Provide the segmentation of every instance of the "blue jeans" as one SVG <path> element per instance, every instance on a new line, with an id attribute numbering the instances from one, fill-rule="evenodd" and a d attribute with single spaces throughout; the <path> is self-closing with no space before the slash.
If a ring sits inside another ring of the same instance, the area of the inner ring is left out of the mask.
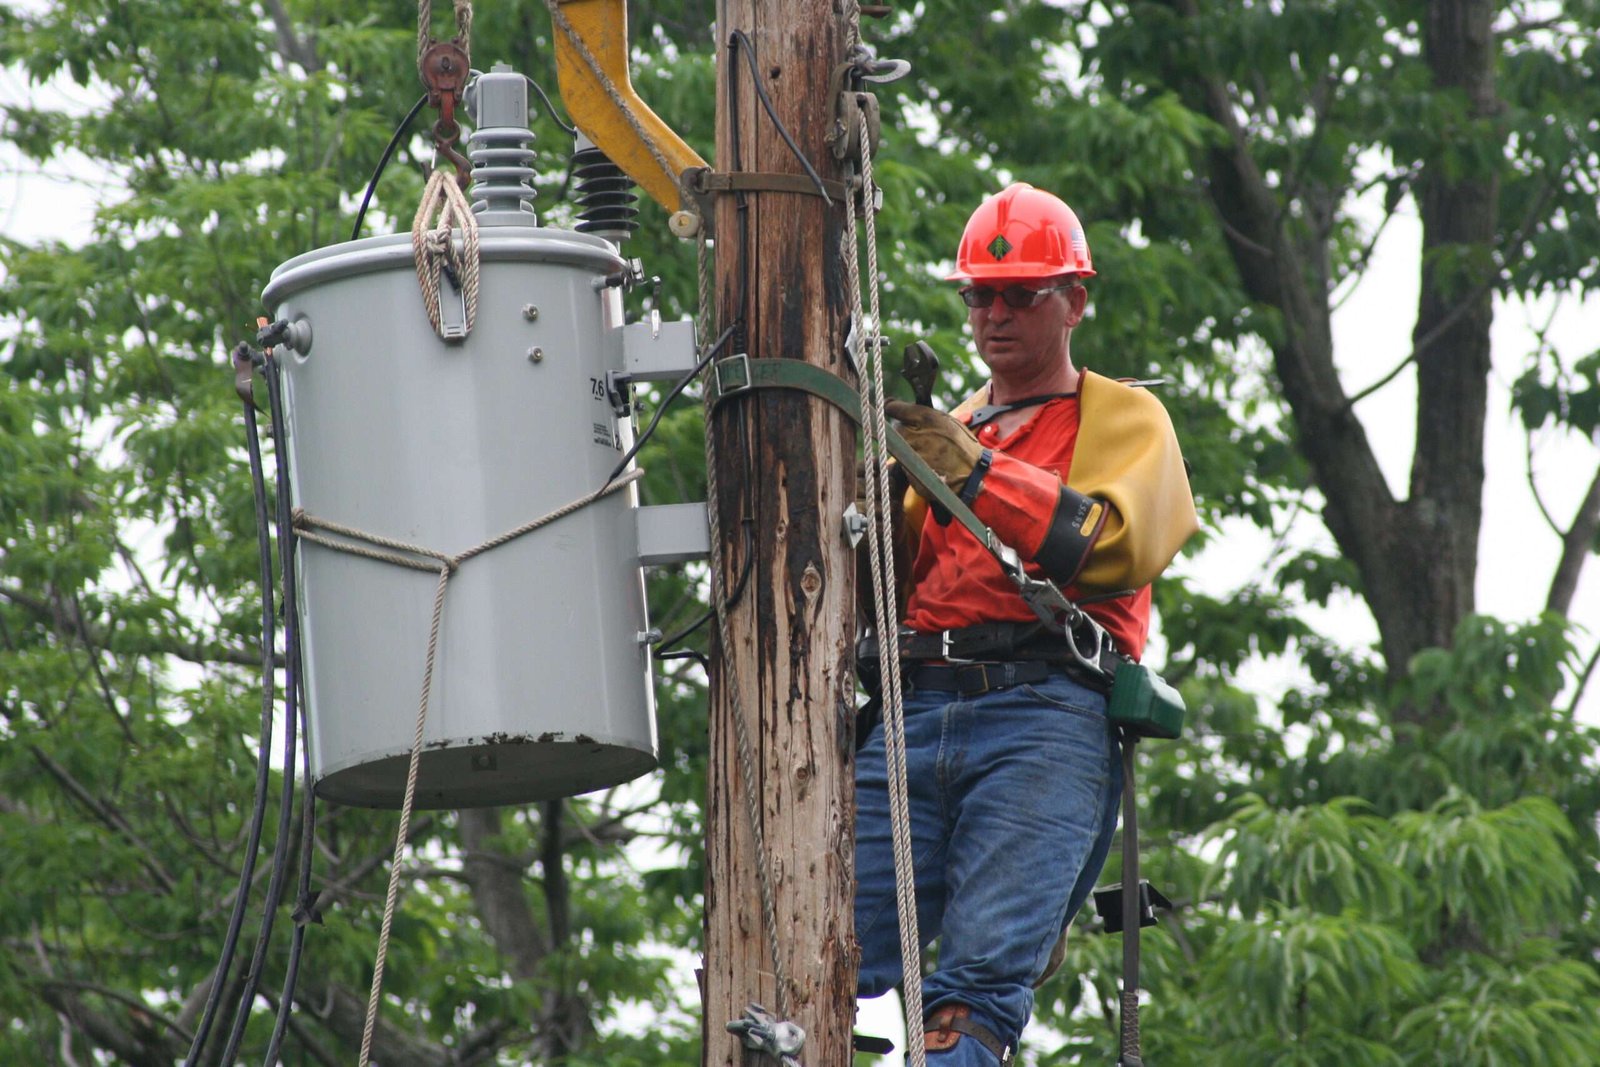
<path id="1" fill-rule="evenodd" d="M 968 1005 L 974 1018 L 1014 1049 L 1032 1011 L 1034 984 L 1066 922 L 1085 902 L 1105 862 L 1117 819 L 1122 777 L 1114 730 L 1105 718 L 1106 698 L 1055 672 L 1046 681 L 965 698 L 953 692 L 924 689 L 904 695 L 908 783 L 919 934 L 924 945 L 940 938 L 937 969 L 923 981 L 925 1013 L 950 1002 Z M 883 729 L 879 723 L 856 758 L 857 815 L 855 927 L 862 954 L 857 993 L 877 997 L 900 983 L 902 974 Z M 997 1059 L 969 1036 L 948 1051 L 928 1056 L 941 1067 L 995 1067 Z"/>

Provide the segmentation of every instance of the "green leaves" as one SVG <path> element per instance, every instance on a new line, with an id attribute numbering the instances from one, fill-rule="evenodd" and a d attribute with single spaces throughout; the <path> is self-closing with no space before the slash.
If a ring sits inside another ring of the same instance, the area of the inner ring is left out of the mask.
<path id="1" fill-rule="evenodd" d="M 1212 545 L 1250 527 L 1284 540 L 1238 590 L 1167 579 L 1155 591 L 1167 665 L 1191 709 L 1184 739 L 1141 748 L 1144 867 L 1180 907 L 1146 938 L 1146 1054 L 1161 1064 L 1511 1064 L 1584 1061 L 1600 1042 L 1595 999 L 1600 795 L 1596 732 L 1554 708 L 1583 666 L 1563 620 L 1434 619 L 1435 604 L 1406 605 L 1441 646 L 1397 664 L 1305 612 L 1378 590 L 1372 559 L 1289 540 L 1297 515 L 1327 514 L 1349 495 L 1308 450 L 1330 427 L 1290 405 L 1279 355 L 1326 325 L 1330 294 L 1367 268 L 1374 222 L 1356 196 L 1382 184 L 1386 211 L 1412 211 L 1413 192 L 1492 178 L 1500 225 L 1491 243 L 1437 245 L 1426 263 L 1434 295 L 1588 293 L 1598 284 L 1596 5 L 1570 3 L 1535 27 L 1508 7 L 1497 24 L 1496 111 L 1436 80 L 1423 49 L 1424 4 L 1386 0 L 1171 4 L 929 1 L 863 28 L 880 55 L 910 60 L 911 77 L 876 89 L 884 110 L 879 236 L 889 350 L 928 337 L 945 361 L 937 398 L 950 405 L 981 382 L 962 310 L 941 280 L 971 206 L 1012 179 L 1061 192 L 1084 219 L 1099 273 L 1073 358 L 1103 373 L 1162 379 Z M 0 839 L 9 901 L 0 923 L 0 1042 L 0 1063 L 107 1058 L 70 1020 L 89 1009 L 131 1028 L 130 997 L 176 1015 L 214 965 L 242 852 L 258 726 L 254 518 L 225 351 L 252 330 L 267 272 L 293 254 L 344 239 L 377 156 L 416 95 L 413 9 L 387 3 L 58 0 L 0 10 L 0 58 L 36 79 L 66 78 L 79 105 L 9 104 L 2 135 L 23 155 L 57 171 L 64 146 L 89 160 L 106 187 L 84 246 L 4 244 L 0 319 Z M 488 1032 L 502 1061 L 615 1067 L 692 1063 L 699 1055 L 693 984 L 671 975 L 699 939 L 705 671 L 689 657 L 659 663 L 663 772 L 643 793 L 574 801 L 554 829 L 543 810 L 507 812 L 493 840 L 464 850 L 459 816 L 428 815 L 416 823 L 417 878 L 398 915 L 386 1015 L 443 1057 Z M 327 921 L 308 935 L 315 1007 L 365 995 L 394 816 L 329 807 L 320 812 L 316 876 Z M 710 159 L 717 83 L 710 3 L 631 3 L 636 83 L 657 112 Z M 1063 1044 L 1029 1035 L 1042 1064 L 1111 1059 L 1119 944 L 1080 918 L 1067 973 L 1038 1004 Z M 1523 426 L 1592 436 L 1600 426 L 1600 358 L 1540 348 L 1513 389 Z M 480 0 L 475 9 L 478 66 L 504 59 L 553 89 L 548 21 L 537 5 Z M 689 402 L 668 413 L 643 459 L 651 503 L 703 497 L 702 418 Z M 654 204 L 628 251 L 662 276 L 660 308 L 671 318 L 694 312 L 694 248 L 671 238 Z M 383 175 L 366 233 L 409 220 L 430 150 L 420 124 Z M 701 616 L 706 572 L 693 564 L 648 575 L 655 623 L 672 632 Z M 1270 228 L 1246 233 L 1219 214 L 1218 160 L 1258 173 Z M 1266 242 L 1275 277 L 1298 265 L 1310 311 L 1264 298 L 1241 279 L 1240 250 Z M 535 120 L 540 217 L 562 224 L 567 138 Z M 525 934 L 506 935 L 465 870 L 468 850 L 501 872 Z M 351 1034 L 305 1010 L 299 1019 L 335 1059 L 354 1053 Z M 73 1003 L 50 1004 L 37 944 Z M 561 833 L 559 867 L 540 852 L 549 832 Z M 245 1052 L 258 1059 L 266 1028 L 256 1023 Z M 704 653 L 705 626 L 684 647 Z"/>

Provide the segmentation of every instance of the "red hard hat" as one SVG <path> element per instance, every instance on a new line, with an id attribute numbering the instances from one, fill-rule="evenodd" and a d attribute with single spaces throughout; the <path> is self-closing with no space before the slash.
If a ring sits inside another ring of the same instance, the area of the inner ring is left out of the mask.
<path id="1" fill-rule="evenodd" d="M 1067 204 L 1054 195 L 1024 183 L 1014 183 L 984 202 L 972 213 L 960 241 L 955 271 L 945 280 L 960 280 L 1049 278 L 1073 273 L 1084 277 L 1094 276 L 1088 245 L 1079 219 Z"/>

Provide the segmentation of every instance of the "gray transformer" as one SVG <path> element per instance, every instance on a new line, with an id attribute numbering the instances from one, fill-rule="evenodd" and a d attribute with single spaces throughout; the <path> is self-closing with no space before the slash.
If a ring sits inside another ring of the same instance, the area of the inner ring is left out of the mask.
<path id="1" fill-rule="evenodd" d="M 618 374 L 660 378 L 694 359 L 688 324 L 623 326 L 620 289 L 604 284 L 629 268 L 612 244 L 600 237 L 540 226 L 513 202 L 512 210 L 480 210 L 481 274 L 475 326 L 464 340 L 444 342 L 431 327 L 419 293 L 409 233 L 370 238 L 303 254 L 276 269 L 261 299 L 277 318 L 291 323 L 290 350 L 281 354 L 293 504 L 314 518 L 447 554 L 459 553 L 574 502 L 602 486 L 632 441 L 631 422 L 619 416 Z M 649 548 L 651 524 L 632 484 L 546 526 L 464 561 L 450 578 L 442 617 L 415 803 L 426 808 L 498 805 L 569 796 L 631 780 L 657 765 L 642 563 L 684 559 L 700 553 Z M 299 599 L 312 773 L 318 795 L 349 805 L 400 807 L 415 728 L 438 575 L 302 541 L 298 541 Z M 703 508 L 679 513 L 669 526 L 702 538 Z M 446 312 L 460 303 L 444 286 Z"/>

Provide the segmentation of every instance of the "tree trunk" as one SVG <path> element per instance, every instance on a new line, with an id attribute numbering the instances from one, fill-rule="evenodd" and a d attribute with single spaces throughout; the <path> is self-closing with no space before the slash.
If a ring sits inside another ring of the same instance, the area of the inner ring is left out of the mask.
<path id="1" fill-rule="evenodd" d="M 1398 502 L 1389 490 L 1367 436 L 1339 380 L 1333 356 L 1327 281 L 1308 266 L 1326 260 L 1325 235 L 1295 236 L 1285 222 L 1291 215 L 1261 173 L 1224 73 L 1202 68 L 1182 89 L 1187 103 L 1216 121 L 1230 136 L 1208 153 L 1207 188 L 1246 292 L 1281 313 L 1284 329 L 1273 345 L 1274 365 L 1315 481 L 1326 501 L 1324 519 L 1342 552 L 1355 564 L 1380 633 L 1383 656 L 1393 676 L 1401 676 L 1417 651 L 1450 645 L 1457 622 L 1475 608 L 1473 595 L 1484 478 L 1484 446 L 1498 190 L 1494 164 L 1462 163 L 1462 159 L 1498 159 L 1499 136 L 1486 127 L 1498 109 L 1494 86 L 1493 5 L 1486 0 L 1433 0 L 1428 7 L 1425 56 L 1435 87 L 1463 94 L 1463 117 L 1437 149 L 1441 158 L 1425 159 L 1419 194 L 1425 248 L 1420 307 L 1412 339 L 1418 378 L 1417 438 L 1408 499 Z M 1171 0 L 1185 18 L 1201 17 L 1196 0 Z"/>
<path id="2" fill-rule="evenodd" d="M 1440 146 L 1440 158 L 1426 160 L 1419 191 L 1423 236 L 1421 291 L 1412 347 L 1417 366 L 1417 440 L 1404 530 L 1409 550 L 1386 577 L 1401 595 L 1385 628 L 1384 648 L 1392 669 L 1404 669 L 1404 657 L 1430 645 L 1449 645 L 1456 623 L 1475 608 L 1474 590 L 1485 471 L 1483 452 L 1487 405 L 1495 250 L 1498 234 L 1498 164 L 1462 161 L 1497 157 L 1501 140 L 1480 127 L 1496 120 L 1492 23 L 1495 7 L 1489 0 L 1431 0 L 1424 28 L 1424 56 L 1437 89 L 1465 95 L 1465 111 L 1454 138 Z"/>
<path id="3" fill-rule="evenodd" d="M 708 776 L 704 1064 L 731 1067 L 753 1058 L 724 1027 L 755 1001 L 805 1028 L 805 1063 L 848 1064 L 857 952 L 853 935 L 853 691 L 851 660 L 854 562 L 841 533 L 855 429 L 841 413 L 801 392 L 765 391 L 728 399 L 711 418 L 722 561 L 721 589 L 740 592 L 730 611 L 729 647 L 721 647 L 712 671 L 711 766 Z M 738 325 L 730 350 L 758 359 L 800 359 L 844 375 L 843 208 L 807 194 L 755 191 L 721 198 L 716 209 L 717 287 L 723 325 Z M 823 178 L 839 176 L 826 142 L 825 104 L 832 66 L 843 56 L 844 22 L 828 0 L 792 0 L 781 5 L 729 0 L 719 7 L 717 171 L 804 173 L 752 90 L 751 63 L 728 45 L 735 30 L 747 34 L 755 49 L 754 69 L 784 126 Z M 765 844 L 781 959 L 773 961 L 759 886 L 761 873 L 746 804 L 753 796 Z M 740 767 L 735 718 L 742 715 L 754 759 L 751 781 Z"/>

